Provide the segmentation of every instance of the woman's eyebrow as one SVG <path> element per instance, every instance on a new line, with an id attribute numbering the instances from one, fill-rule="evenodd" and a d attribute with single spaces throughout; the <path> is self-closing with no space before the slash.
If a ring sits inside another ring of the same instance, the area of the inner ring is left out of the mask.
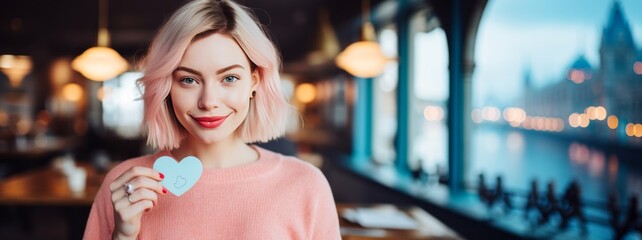
<path id="1" fill-rule="evenodd" d="M 183 71 L 188 72 L 192 74 L 196 75 L 200 77 L 202 77 L 202 75 L 199 71 L 186 67 L 178 66 L 180 67 L 178 67 L 174 70 L 174 74 L 177 71 Z"/>
<path id="2" fill-rule="evenodd" d="M 244 67 L 239 64 L 234 64 L 232 65 L 231 65 L 227 67 L 225 67 L 217 71 L 216 72 L 217 75 L 223 73 L 232 69 L 237 68 L 245 69 Z"/>
<path id="3" fill-rule="evenodd" d="M 217 75 L 228 71 L 233 69 L 238 68 L 245 69 L 242 65 L 238 64 L 234 64 L 229 66 L 228 66 L 218 70 L 216 72 Z M 198 71 L 187 67 L 179 66 L 174 71 L 174 72 L 179 71 L 185 71 L 195 75 L 202 76 L 202 74 Z"/>

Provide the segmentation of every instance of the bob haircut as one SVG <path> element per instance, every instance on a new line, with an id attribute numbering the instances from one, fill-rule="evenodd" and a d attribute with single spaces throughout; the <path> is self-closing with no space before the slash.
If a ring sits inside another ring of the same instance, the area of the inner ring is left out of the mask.
<path id="1" fill-rule="evenodd" d="M 164 150 L 171 150 L 179 147 L 180 143 L 187 133 L 185 129 L 178 121 L 173 111 L 171 100 L 168 96 L 170 91 L 173 71 L 177 68 L 188 46 L 197 39 L 215 33 L 227 34 L 233 37 L 245 53 L 254 69 L 259 75 L 259 82 L 256 95 L 250 102 L 250 108 L 245 120 L 234 132 L 246 143 L 257 142 L 265 142 L 283 135 L 285 131 L 289 112 L 292 108 L 287 101 L 281 89 L 279 72 L 281 65 L 280 58 L 275 47 L 249 9 L 229 0 L 194 0 L 179 8 L 163 25 L 153 40 L 147 54 L 141 62 L 143 77 L 137 81 L 139 85 L 143 90 L 144 112 L 144 123 L 148 136 L 147 143 L 157 149 Z"/>

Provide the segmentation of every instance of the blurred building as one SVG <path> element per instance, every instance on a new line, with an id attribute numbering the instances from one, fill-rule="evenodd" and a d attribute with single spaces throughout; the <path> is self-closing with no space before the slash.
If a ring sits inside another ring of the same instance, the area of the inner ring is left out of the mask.
<path id="1" fill-rule="evenodd" d="M 630 24 L 623 12 L 620 1 L 614 1 L 607 21 L 603 29 L 599 50 L 599 56 L 600 62 L 598 66 L 593 66 L 589 63 L 584 55 L 580 55 L 569 65 L 562 80 L 540 89 L 534 89 L 532 82 L 530 70 L 525 71 L 524 78 L 525 92 L 523 99 L 517 100 L 523 103 L 528 115 L 552 117 L 564 119 L 572 127 L 564 129 L 563 133 L 569 134 L 580 137 L 598 137 L 605 140 L 640 144 L 639 138 L 631 129 L 637 124 L 642 123 L 642 98 L 634 96 L 642 90 L 642 49 L 638 49 L 633 39 Z M 602 108 L 607 111 L 601 113 Z"/>

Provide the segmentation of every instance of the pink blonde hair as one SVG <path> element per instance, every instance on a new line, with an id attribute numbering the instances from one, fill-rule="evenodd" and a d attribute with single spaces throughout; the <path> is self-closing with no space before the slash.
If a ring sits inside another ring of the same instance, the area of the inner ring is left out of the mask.
<path id="1" fill-rule="evenodd" d="M 286 128 L 288 112 L 293 108 L 288 103 L 281 89 L 279 72 L 281 65 L 280 58 L 275 47 L 249 9 L 229 0 L 195 0 L 188 3 L 176 11 L 163 25 L 153 40 L 146 56 L 141 63 L 144 75 L 138 82 L 143 89 L 144 113 L 144 122 L 148 136 L 147 143 L 158 149 L 169 150 L 179 147 L 181 141 L 187 133 L 177 120 L 168 97 L 171 87 L 172 73 L 177 67 L 190 43 L 201 36 L 216 33 L 223 33 L 231 35 L 238 43 L 259 74 L 260 80 L 255 96 L 251 101 L 247 117 L 236 132 L 245 143 L 265 142 L 283 135 Z"/>

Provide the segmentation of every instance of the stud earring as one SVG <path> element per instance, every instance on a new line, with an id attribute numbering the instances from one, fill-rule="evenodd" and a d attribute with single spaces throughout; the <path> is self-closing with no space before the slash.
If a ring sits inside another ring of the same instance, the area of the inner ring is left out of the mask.
<path id="1" fill-rule="evenodd" d="M 252 97 L 255 97 L 256 95 L 256 91 L 252 91 Z"/>

